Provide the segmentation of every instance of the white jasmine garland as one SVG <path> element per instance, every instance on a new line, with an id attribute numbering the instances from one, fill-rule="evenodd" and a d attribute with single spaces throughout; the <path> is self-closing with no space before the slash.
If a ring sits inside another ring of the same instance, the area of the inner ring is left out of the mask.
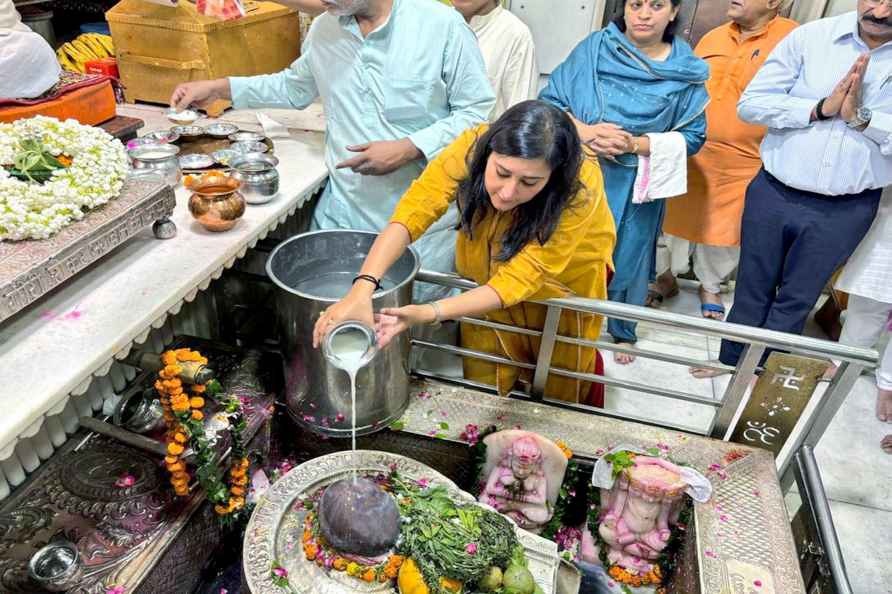
<path id="1" fill-rule="evenodd" d="M 129 170 L 128 156 L 121 142 L 99 128 L 83 125 L 72 119 L 64 121 L 42 115 L 8 124 L 0 123 L 0 240 L 46 239 L 70 223 L 82 219 L 88 210 L 104 204 L 118 195 Z M 12 165 L 22 140 L 37 139 L 45 151 L 57 157 L 63 153 L 73 159 L 69 167 L 56 170 L 44 184 L 21 180 L 11 176 L 3 167 Z"/>

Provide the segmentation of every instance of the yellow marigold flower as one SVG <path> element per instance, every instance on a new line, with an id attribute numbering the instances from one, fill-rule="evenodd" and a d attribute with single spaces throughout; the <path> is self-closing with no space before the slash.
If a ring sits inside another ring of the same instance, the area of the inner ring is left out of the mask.
<path id="1" fill-rule="evenodd" d="M 200 394 L 205 392 L 207 387 L 203 384 L 194 384 L 192 387 L 192 392 L 196 394 Z"/>
<path id="2" fill-rule="evenodd" d="M 185 434 L 181 432 L 177 432 L 174 436 L 174 440 L 179 443 L 181 444 L 185 444 L 186 443 L 188 439 L 186 435 Z"/>
<path id="3" fill-rule="evenodd" d="M 219 504 L 218 504 L 214 506 L 214 508 L 215 512 L 219 515 L 225 515 L 229 513 L 229 512 L 228 508 Z"/>
<path id="4" fill-rule="evenodd" d="M 200 409 L 204 407 L 205 402 L 203 398 L 199 397 L 193 397 L 189 400 L 190 406 L 194 409 Z"/>
<path id="5" fill-rule="evenodd" d="M 168 444 L 167 449 L 168 453 L 174 456 L 178 456 L 183 453 L 184 447 L 177 443 L 173 442 Z"/>
<path id="6" fill-rule="evenodd" d="M 567 459 L 571 459 L 573 455 L 572 451 L 563 440 L 556 440 L 555 443 L 562 452 Z"/>
<path id="7" fill-rule="evenodd" d="M 191 414 L 193 420 L 195 420 L 199 421 L 203 420 L 204 416 L 202 412 L 198 410 L 193 410 Z"/>
<path id="8" fill-rule="evenodd" d="M 177 361 L 177 356 L 175 352 L 167 351 L 161 355 L 161 360 L 164 366 L 168 366 L 175 365 Z"/>
<path id="9" fill-rule="evenodd" d="M 174 464 L 180 460 L 177 456 L 169 455 L 164 458 L 165 463 L 170 464 Z"/>

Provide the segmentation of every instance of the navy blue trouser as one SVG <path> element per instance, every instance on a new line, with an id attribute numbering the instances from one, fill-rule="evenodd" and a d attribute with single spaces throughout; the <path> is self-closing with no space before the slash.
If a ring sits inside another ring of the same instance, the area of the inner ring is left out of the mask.
<path id="1" fill-rule="evenodd" d="M 730 322 L 800 335 L 810 312 L 833 273 L 847 260 L 871 226 L 877 212 L 881 190 L 868 190 L 855 195 L 828 196 L 790 188 L 762 169 L 749 185 L 746 193 L 741 232 L 741 251 L 733 306 L 727 318 Z M 744 345 L 740 343 L 723 339 L 719 359 L 727 365 L 736 365 Z"/>

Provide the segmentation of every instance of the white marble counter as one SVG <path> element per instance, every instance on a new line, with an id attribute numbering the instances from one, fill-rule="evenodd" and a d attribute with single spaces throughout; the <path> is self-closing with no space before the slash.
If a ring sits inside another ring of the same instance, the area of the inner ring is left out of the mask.
<path id="1" fill-rule="evenodd" d="M 188 191 L 181 187 L 176 190 L 177 205 L 172 218 L 179 231 L 174 239 L 157 240 L 148 229 L 18 316 L 0 326 L 0 451 L 0 498 L 4 497 L 8 482 L 17 484 L 37 461 L 33 452 L 23 452 L 19 442 L 30 440 L 42 459 L 60 437 L 41 434 L 45 418 L 62 412 L 72 395 L 85 394 L 94 378 L 102 378 L 112 369 L 115 358 L 124 358 L 134 343 L 144 341 L 152 327 L 157 328 L 214 279 L 304 203 L 325 181 L 327 174 L 323 159 L 323 135 L 317 132 L 293 131 L 290 138 L 274 139 L 281 180 L 279 197 L 264 205 L 249 205 L 243 218 L 228 232 L 217 234 L 203 230 L 191 217 L 187 208 Z M 171 126 L 157 106 L 119 106 L 118 113 L 146 120 L 142 134 Z M 249 129 L 243 114 L 234 114 L 243 128 Z M 71 433 L 71 422 L 55 424 Z"/>

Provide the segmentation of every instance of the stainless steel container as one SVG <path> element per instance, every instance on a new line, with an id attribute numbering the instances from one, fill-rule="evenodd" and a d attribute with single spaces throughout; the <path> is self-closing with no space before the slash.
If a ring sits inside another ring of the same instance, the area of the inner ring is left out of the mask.
<path id="1" fill-rule="evenodd" d="M 83 574 L 83 567 L 77 547 L 74 543 L 67 541 L 55 541 L 41 548 L 30 560 L 28 566 L 28 574 L 32 581 L 44 589 L 52 592 L 65 591 L 77 585 Z"/>
<path id="2" fill-rule="evenodd" d="M 373 232 L 330 230 L 301 234 L 282 243 L 270 255 L 266 267 L 269 277 L 278 286 L 276 306 L 285 361 L 285 394 L 288 411 L 295 421 L 321 434 L 334 437 L 351 437 L 351 407 L 350 386 L 347 374 L 331 365 L 320 350 L 312 347 L 313 328 L 322 311 L 343 297 L 349 289 L 376 237 Z M 408 336 L 404 334 L 379 351 L 367 366 L 359 371 L 356 382 L 356 434 L 367 434 L 384 428 L 401 416 L 409 401 Z M 410 247 L 382 279 L 382 289 L 373 296 L 374 309 L 411 304 L 413 282 L 420 265 L 418 255 Z"/>
<path id="3" fill-rule="evenodd" d="M 180 181 L 181 173 L 177 157 L 179 150 L 177 146 L 170 144 L 147 144 L 135 148 L 128 151 L 135 174 L 141 175 L 155 173 L 161 176 L 171 187 L 176 187 Z"/>
<path id="4" fill-rule="evenodd" d="M 271 201 L 279 191 L 279 174 L 276 168 L 278 164 L 278 159 L 272 156 L 261 153 L 247 153 L 233 157 L 229 164 L 232 177 L 242 182 L 241 192 L 247 203 L 252 204 L 261 204 Z"/>

